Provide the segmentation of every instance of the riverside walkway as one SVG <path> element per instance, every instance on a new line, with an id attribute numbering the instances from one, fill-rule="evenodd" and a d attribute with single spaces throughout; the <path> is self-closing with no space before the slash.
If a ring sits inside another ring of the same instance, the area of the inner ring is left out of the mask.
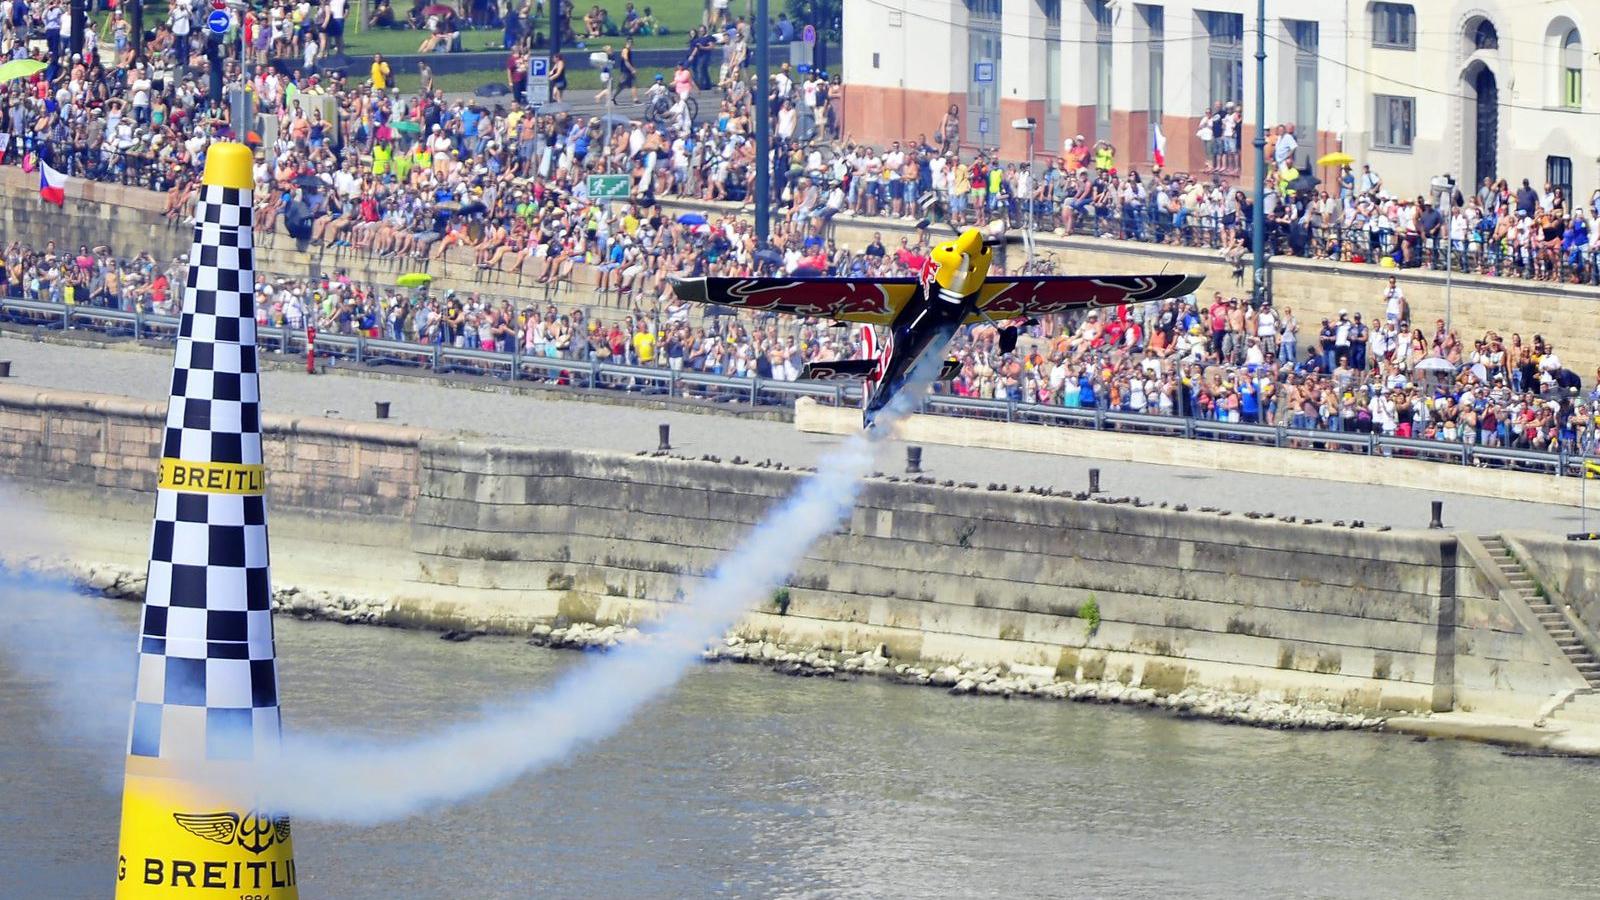
<path id="1" fill-rule="evenodd" d="M 571 394 L 512 386 L 486 378 L 442 378 L 333 369 L 314 377 L 290 366 L 273 366 L 262 376 L 263 408 L 272 413 L 370 421 L 377 400 L 392 403 L 392 421 L 433 430 L 507 438 L 537 446 L 632 453 L 657 448 L 658 424 L 669 424 L 675 453 L 773 460 L 791 466 L 811 466 L 842 438 L 797 432 L 790 423 L 738 413 L 749 407 L 730 406 L 724 414 L 655 405 L 588 401 Z M 1151 500 L 1306 518 L 1362 520 L 1370 527 L 1423 528 L 1429 523 L 1431 500 L 1443 498 L 1445 527 L 1470 531 L 1533 530 L 1560 533 L 1578 530 L 1579 508 L 1369 485 L 953 446 L 926 446 L 923 455 L 923 472 L 938 479 L 1084 490 L 1091 467 L 1101 470 L 1101 488 L 1111 496 L 1135 495 Z M 116 343 L 102 346 L 33 341 L 11 330 L 0 338 L 0 358 L 13 361 L 11 384 L 125 395 L 155 403 L 167 398 L 171 347 Z M 885 473 L 904 471 L 904 444 L 890 441 L 878 464 Z"/>

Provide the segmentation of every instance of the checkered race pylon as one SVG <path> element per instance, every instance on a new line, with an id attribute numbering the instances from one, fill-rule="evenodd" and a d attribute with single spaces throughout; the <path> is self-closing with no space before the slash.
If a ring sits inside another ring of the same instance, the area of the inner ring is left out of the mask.
<path id="1" fill-rule="evenodd" d="M 252 195 L 248 188 L 204 184 L 200 189 L 164 436 L 128 753 L 133 757 L 179 760 L 250 760 L 276 748 L 280 738 L 263 477 L 255 323 L 253 313 Z"/>

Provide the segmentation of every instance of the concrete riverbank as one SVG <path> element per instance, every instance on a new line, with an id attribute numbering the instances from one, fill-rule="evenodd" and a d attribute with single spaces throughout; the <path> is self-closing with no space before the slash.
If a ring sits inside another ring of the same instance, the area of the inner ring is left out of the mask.
<path id="1" fill-rule="evenodd" d="M 1453 711 L 1559 723 L 1573 703 L 1542 712 L 1564 693 L 1569 701 L 1588 686 L 1524 607 L 1490 578 L 1472 536 L 1302 524 L 1035 492 L 880 476 L 869 481 L 848 524 L 813 548 L 791 581 L 734 629 L 738 641 L 842 659 L 876 649 L 892 667 L 945 672 L 1012 685 L 1111 685 L 1164 698 L 1206 692 L 1359 716 Z M 384 624 L 533 634 L 561 623 L 637 626 L 668 610 L 804 473 L 745 462 L 533 448 L 497 441 L 469 441 L 417 428 L 268 415 L 264 423 L 276 580 L 296 587 L 322 615 Z M 75 540 L 69 556 L 138 572 L 145 556 L 160 406 L 107 396 L 0 387 L 0 472 Z M 1593 562 L 1576 548 L 1566 570 L 1583 571 Z"/>

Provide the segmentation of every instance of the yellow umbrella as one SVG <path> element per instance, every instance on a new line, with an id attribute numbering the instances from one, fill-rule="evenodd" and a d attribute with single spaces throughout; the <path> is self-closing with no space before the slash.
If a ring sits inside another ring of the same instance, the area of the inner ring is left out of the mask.
<path id="1" fill-rule="evenodd" d="M 400 276 L 395 280 L 398 286 L 405 287 L 420 287 L 428 284 L 434 278 L 429 273 L 407 273 Z"/>
<path id="2" fill-rule="evenodd" d="M 46 68 L 46 64 L 41 61 L 30 59 L 21 59 L 7 62 L 0 66 L 0 84 L 19 78 L 29 77 Z"/>
<path id="3" fill-rule="evenodd" d="M 1352 165 L 1355 162 L 1354 157 L 1342 151 L 1337 151 L 1324 155 L 1317 160 L 1317 165 L 1322 166 L 1330 166 L 1339 167 Z"/>

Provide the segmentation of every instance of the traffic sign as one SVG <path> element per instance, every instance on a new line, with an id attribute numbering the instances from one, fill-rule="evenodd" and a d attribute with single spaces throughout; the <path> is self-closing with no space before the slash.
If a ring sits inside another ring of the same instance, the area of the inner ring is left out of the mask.
<path id="1" fill-rule="evenodd" d="M 215 9 L 208 14 L 206 22 L 208 28 L 213 34 L 222 35 L 226 33 L 231 25 L 231 17 L 227 11 L 220 9 Z"/>
<path id="2" fill-rule="evenodd" d="M 978 130 L 980 134 L 987 135 L 990 129 L 990 125 L 988 116 L 980 116 L 978 123 Z"/>
<path id="3" fill-rule="evenodd" d="M 815 45 L 817 38 L 816 28 L 810 24 L 806 24 L 802 31 L 802 42 L 808 45 Z"/>
<path id="4" fill-rule="evenodd" d="M 525 102 L 532 106 L 538 107 L 550 103 L 549 64 L 551 59 L 547 56 L 535 56 L 530 58 L 529 75 L 527 82 Z"/>
<path id="5" fill-rule="evenodd" d="M 974 73 L 973 80 L 978 83 L 990 83 L 994 81 L 995 75 L 994 64 L 992 60 L 980 60 L 974 63 Z"/>
<path id="6" fill-rule="evenodd" d="M 591 199 L 627 199 L 630 195 L 630 176 L 626 174 L 599 174 L 587 176 L 587 190 Z"/>

